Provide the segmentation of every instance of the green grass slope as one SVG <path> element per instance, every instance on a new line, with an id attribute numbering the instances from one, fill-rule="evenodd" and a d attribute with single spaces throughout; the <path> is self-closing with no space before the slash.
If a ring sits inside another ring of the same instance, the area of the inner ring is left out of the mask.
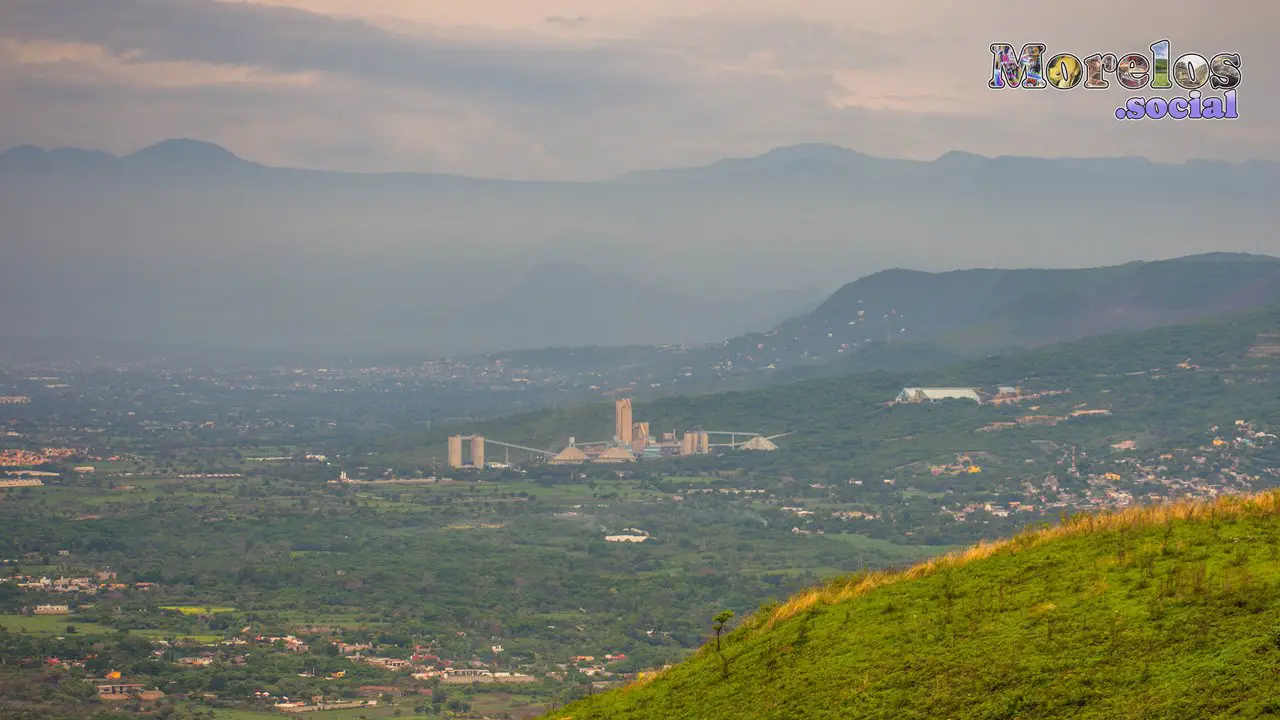
<path id="1" fill-rule="evenodd" d="M 720 653 L 711 641 L 688 661 L 620 689 L 572 704 L 552 716 L 564 720 L 653 718 L 699 720 L 750 718 L 1144 718 L 1259 717 L 1280 714 L 1280 492 L 1228 499 L 1213 504 L 1152 507 L 1099 516 L 1082 516 L 900 571 L 855 575 L 797 595 L 781 606 L 763 608 L 723 638 Z"/>

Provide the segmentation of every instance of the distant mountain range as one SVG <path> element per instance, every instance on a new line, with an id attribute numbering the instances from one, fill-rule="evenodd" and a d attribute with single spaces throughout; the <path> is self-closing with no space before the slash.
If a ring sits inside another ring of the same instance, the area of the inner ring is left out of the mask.
<path id="1" fill-rule="evenodd" d="M 843 376 L 881 370 L 908 372 L 933 370 L 974 358 L 1101 335 L 1137 331 L 1246 310 L 1280 307 L 1280 258 L 1218 252 L 1170 260 L 1071 270 L 967 270 L 933 273 L 896 269 L 879 272 L 845 285 L 811 312 L 799 314 L 767 330 L 748 333 L 723 342 L 681 348 L 659 347 L 570 348 L 492 353 L 485 358 L 508 367 L 553 368 L 565 374 L 593 373 L 591 381 L 605 394 L 621 390 L 639 398 L 700 394 L 765 387 L 814 378 Z"/>
<path id="2" fill-rule="evenodd" d="M 980 273 L 932 283 L 908 272 L 874 275 L 883 268 L 1050 267 L 1090 266 L 1214 251 L 1280 253 L 1271 189 L 1280 181 L 1280 166 L 1274 163 L 1157 165 L 1141 159 L 1051 160 L 949 154 L 931 162 L 883 159 L 827 145 L 801 145 L 697 168 L 641 172 L 601 182 L 522 182 L 424 174 L 356 174 L 265 167 L 209 143 L 172 139 L 121 158 L 90 150 L 19 147 L 0 154 L 0 296 L 0 338 L 54 337 L 227 348 L 369 353 L 457 354 L 523 347 L 710 342 L 777 326 L 778 336 L 807 337 L 824 330 L 842 344 L 884 336 L 885 328 L 854 325 L 838 295 L 800 327 L 778 323 L 815 307 L 828 289 L 862 276 L 890 308 L 906 314 L 907 323 L 886 335 L 898 342 L 942 338 L 944 328 L 965 328 L 967 340 L 947 336 L 945 345 L 962 351 L 1064 337 L 1138 321 L 1098 318 L 1098 299 L 1028 294 L 1044 275 L 1005 281 Z M 915 287 L 957 298 L 945 317 L 922 316 L 910 301 L 929 302 Z M 997 314 L 1004 302 L 1042 302 L 1045 320 L 1036 328 L 1034 306 Z M 1152 313 L 1152 323 L 1177 313 L 1146 309 L 1144 296 L 1115 312 Z M 1085 317 L 1072 320 L 1054 297 L 1081 305 Z M 805 341 L 803 352 L 829 354 L 832 344 Z"/>
<path id="3" fill-rule="evenodd" d="M 896 269 L 874 273 L 842 287 L 813 312 L 787 320 L 768 332 L 748 334 L 725 343 L 722 350 L 737 362 L 791 364 L 806 360 L 838 360 L 872 346 L 928 344 L 961 355 L 1037 346 L 1107 333 L 1139 330 L 1280 302 L 1280 258 L 1242 254 L 1217 253 L 1153 262 L 1135 262 L 1117 266 L 1069 270 L 1016 269 L 1010 270 L 977 269 L 935 273 Z"/>

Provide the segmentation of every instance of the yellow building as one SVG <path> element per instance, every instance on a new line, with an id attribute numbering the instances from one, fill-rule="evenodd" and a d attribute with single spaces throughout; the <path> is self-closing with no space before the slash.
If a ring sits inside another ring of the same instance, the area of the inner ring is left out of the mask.
<path id="1" fill-rule="evenodd" d="M 623 398 L 615 401 L 615 438 L 620 445 L 631 446 L 633 438 L 632 405 L 630 398 Z"/>
<path id="2" fill-rule="evenodd" d="M 448 437 L 448 464 L 450 468 L 457 469 L 463 467 L 462 456 L 462 437 L 457 435 Z"/>

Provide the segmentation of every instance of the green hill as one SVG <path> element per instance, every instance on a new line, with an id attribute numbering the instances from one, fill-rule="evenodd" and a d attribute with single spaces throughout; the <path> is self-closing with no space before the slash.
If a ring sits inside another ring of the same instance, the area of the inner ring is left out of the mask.
<path id="1" fill-rule="evenodd" d="M 1249 498 L 1226 498 L 1212 504 L 1148 507 L 1099 516 L 1076 516 L 1055 527 L 1030 530 L 1008 540 L 978 546 L 901 571 L 854 575 L 800 594 L 779 606 L 761 608 L 722 638 L 719 652 L 712 640 L 691 659 L 618 690 L 577 702 L 552 715 L 563 720 L 628 719 L 701 720 L 749 718 L 1142 718 L 1261 717 L 1280 713 L 1280 494 L 1274 491 Z"/>
<path id="2" fill-rule="evenodd" d="M 1268 333 L 1280 332 L 1280 309 L 1274 307 L 1133 333 L 1108 335 L 970 361 L 942 369 L 812 379 L 759 390 L 660 399 L 635 405 L 634 419 L 650 421 L 652 432 L 693 429 L 758 431 L 770 434 L 792 431 L 796 434 L 780 440 L 780 452 L 751 455 L 735 452 L 719 460 L 705 458 L 681 462 L 860 476 L 889 473 L 904 465 L 955 452 L 980 451 L 1014 456 L 1014 449 L 1046 435 L 1034 425 L 999 433 L 974 432 L 993 422 L 1011 422 L 1026 414 L 1067 415 L 1081 407 L 1111 410 L 1111 416 L 1060 424 L 1053 431 L 1055 441 L 1087 445 L 1138 437 L 1174 444 L 1214 423 L 1245 417 L 1269 417 L 1280 411 L 1280 393 L 1259 391 L 1271 384 L 1280 368 L 1280 357 L 1256 352 Z M 369 450 L 412 461 L 443 456 L 444 437 L 452 431 L 470 432 L 535 448 L 559 449 L 571 435 L 579 441 L 607 440 L 614 430 L 612 405 L 590 405 L 563 410 L 534 412 L 440 431 L 390 438 Z M 903 386 L 960 386 L 992 388 L 1015 383 L 1029 390 L 1070 390 L 1064 394 L 1014 406 L 979 406 L 961 401 L 915 406 L 886 406 Z M 1188 359 L 1193 367 L 1177 367 Z"/>
<path id="3" fill-rule="evenodd" d="M 1213 253 L 1159 261 L 1076 269 L 969 269 L 937 273 L 900 269 L 878 272 L 842 286 L 814 309 L 771 326 L 756 322 L 755 327 L 770 327 L 713 344 L 611 347 L 558 347 L 490 353 L 475 359 L 540 373 L 550 369 L 576 379 L 579 399 L 589 394 L 588 389 L 622 391 L 642 400 L 763 388 L 807 379 L 883 371 L 921 371 L 946 367 L 990 353 L 1037 347 L 1111 333 L 1127 333 L 1262 307 L 1280 301 L 1280 258 L 1234 253 Z M 629 303 L 651 315 L 672 316 L 653 302 Z"/>
<path id="4" fill-rule="evenodd" d="M 738 369 L 806 367 L 828 363 L 854 371 L 900 367 L 902 359 L 919 367 L 938 367 L 950 358 L 1022 347 L 1034 347 L 1107 333 L 1131 332 L 1214 315 L 1260 307 L 1280 300 L 1280 258 L 1245 254 L 1217 253 L 1159 261 L 1080 269 L 971 269 L 937 273 L 900 269 L 881 271 L 844 285 L 811 313 L 785 321 L 770 331 L 747 334 L 701 352 L 701 358 L 727 362 Z M 895 353 L 890 345 L 906 342 L 911 350 Z"/>

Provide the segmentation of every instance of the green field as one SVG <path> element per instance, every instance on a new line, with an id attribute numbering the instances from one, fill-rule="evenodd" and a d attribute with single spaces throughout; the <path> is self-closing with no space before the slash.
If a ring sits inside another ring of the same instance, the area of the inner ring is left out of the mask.
<path id="1" fill-rule="evenodd" d="M 948 545 L 944 546 L 906 546 L 886 540 L 869 537 L 854 533 L 829 533 L 824 536 L 825 539 L 838 541 L 858 550 L 875 550 L 909 559 L 917 559 L 946 553 L 959 549 L 959 546 Z"/>
<path id="2" fill-rule="evenodd" d="M 269 718 L 278 719 L 284 716 L 280 712 L 268 711 L 261 712 L 241 710 L 223 709 L 215 709 L 213 712 L 217 720 L 266 720 Z M 204 706 L 194 705 L 190 707 L 207 710 Z M 309 714 L 305 717 L 310 717 L 313 715 Z"/>
<path id="3" fill-rule="evenodd" d="M 170 639 L 181 640 L 204 643 L 215 643 L 224 639 L 224 635 L 206 634 L 185 634 L 171 630 L 159 629 L 137 629 L 130 631 L 130 634 L 155 639 Z"/>
<path id="4" fill-rule="evenodd" d="M 161 610 L 177 611 L 185 615 L 207 615 L 236 612 L 236 609 L 231 607 L 212 606 L 190 605 L 161 606 Z"/>
<path id="5" fill-rule="evenodd" d="M 395 713 L 398 708 L 387 706 L 382 707 L 362 708 L 311 712 L 297 715 L 288 715 L 273 711 L 262 712 L 241 710 L 215 709 L 214 713 L 216 720 L 278 720 L 289 717 L 307 718 L 315 720 L 359 720 L 363 718 L 376 719 L 396 717 Z M 401 716 L 412 717 L 412 707 L 400 707 Z M 200 706 L 192 706 L 201 709 L 207 709 Z"/>
<path id="6" fill-rule="evenodd" d="M 79 622 L 72 616 L 34 615 L 32 616 L 9 614 L 0 616 L 0 627 L 11 632 L 19 632 L 44 635 L 67 635 L 67 626 L 74 626 L 76 634 L 87 635 L 104 635 L 116 633 L 114 629 L 86 622 Z"/>

